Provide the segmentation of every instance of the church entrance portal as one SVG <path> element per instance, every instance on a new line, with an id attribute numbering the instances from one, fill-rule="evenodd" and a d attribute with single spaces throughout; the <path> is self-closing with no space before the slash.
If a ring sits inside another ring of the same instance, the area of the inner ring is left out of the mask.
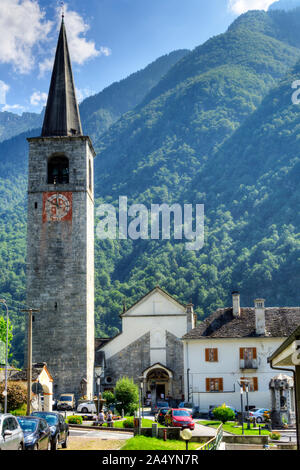
<path id="1" fill-rule="evenodd" d="M 156 406 L 158 402 L 167 401 L 172 397 L 172 381 L 173 375 L 171 371 L 160 364 L 157 364 L 144 371 L 143 379 L 144 377 L 145 403 L 146 405 L 151 406 L 152 410 Z"/>

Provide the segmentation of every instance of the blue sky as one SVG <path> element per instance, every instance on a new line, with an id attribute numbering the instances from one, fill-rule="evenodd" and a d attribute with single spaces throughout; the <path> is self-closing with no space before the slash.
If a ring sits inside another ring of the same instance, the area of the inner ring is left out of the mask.
<path id="1" fill-rule="evenodd" d="M 266 9 L 275 0 L 86 0 L 68 0 L 64 5 L 66 26 L 73 65 L 73 69 L 79 100 L 96 93 L 112 83 L 126 77 L 130 74 L 145 67 L 151 62 L 162 55 L 177 49 L 187 48 L 192 49 L 201 44 L 214 35 L 222 33 L 238 15 L 250 9 Z M 47 96 L 60 22 L 60 2 L 45 0 L 0 0 L 0 110 L 14 112 L 20 114 L 25 111 L 40 112 Z"/>

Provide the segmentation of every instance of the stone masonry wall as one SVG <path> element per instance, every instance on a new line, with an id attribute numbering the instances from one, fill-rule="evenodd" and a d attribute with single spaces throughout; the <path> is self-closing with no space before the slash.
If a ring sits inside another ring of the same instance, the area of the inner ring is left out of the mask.
<path id="1" fill-rule="evenodd" d="M 54 380 L 54 391 L 56 396 L 61 393 L 68 392 L 80 395 L 80 381 L 85 377 L 88 381 L 87 391 L 91 395 L 93 383 L 94 343 L 94 222 L 93 214 L 94 210 L 93 192 L 88 185 L 89 177 L 88 172 L 89 160 L 93 166 L 94 154 L 87 137 L 67 137 L 63 138 L 44 138 L 30 139 L 28 198 L 27 270 L 27 305 L 40 309 L 33 324 L 33 362 L 46 362 Z M 43 222 L 43 192 L 72 192 L 72 219 L 58 222 L 49 221 Z M 63 154 L 69 158 L 70 184 L 60 185 L 47 185 L 47 165 L 49 157 Z"/>

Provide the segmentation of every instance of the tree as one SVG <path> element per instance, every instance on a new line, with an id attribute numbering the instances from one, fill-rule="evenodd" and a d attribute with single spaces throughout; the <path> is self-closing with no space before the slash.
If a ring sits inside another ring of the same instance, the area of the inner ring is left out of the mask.
<path id="1" fill-rule="evenodd" d="M 213 414 L 214 418 L 220 421 L 224 424 L 228 421 L 236 419 L 235 418 L 235 414 L 233 410 L 225 405 L 224 403 L 221 407 L 218 407 L 213 410 Z"/>
<path id="2" fill-rule="evenodd" d="M 114 404 L 116 400 L 115 396 L 112 392 L 108 391 L 104 391 L 103 394 L 103 399 L 107 400 L 106 401 L 106 404 L 108 407 L 113 404 Z"/>
<path id="3" fill-rule="evenodd" d="M 5 346 L 6 344 L 6 340 L 7 326 L 6 319 L 2 316 L 0 316 L 0 360 L 2 359 L 1 354 L 2 354 L 1 347 L 1 341 Z M 13 327 L 9 319 L 8 320 L 8 351 L 10 351 L 13 335 L 12 331 Z"/>
<path id="4" fill-rule="evenodd" d="M 8 411 L 11 412 L 17 409 L 26 403 L 27 397 L 26 386 L 24 383 L 20 382 L 9 382 L 8 385 L 7 392 L 8 390 L 7 401 L 8 407 Z M 4 401 L 3 392 L 5 387 L 4 383 L 0 383 L 0 399 L 3 403 Z"/>
<path id="5" fill-rule="evenodd" d="M 127 377 L 123 377 L 117 381 L 115 389 L 115 398 L 119 405 L 116 405 L 117 411 L 121 414 L 123 408 L 125 414 L 133 415 L 134 411 L 138 409 L 139 397 L 139 390 L 137 385 L 132 381 L 134 380 Z"/>

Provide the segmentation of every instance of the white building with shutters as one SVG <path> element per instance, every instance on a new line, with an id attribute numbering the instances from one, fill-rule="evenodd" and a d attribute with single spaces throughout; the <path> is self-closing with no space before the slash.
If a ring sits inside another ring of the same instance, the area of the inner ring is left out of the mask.
<path id="1" fill-rule="evenodd" d="M 249 406 L 261 408 L 271 408 L 271 397 L 269 386 L 271 379 L 279 373 L 271 368 L 267 359 L 282 343 L 300 323 L 300 308 L 277 307 L 265 308 L 265 302 L 262 298 L 255 300 L 255 308 L 240 308 L 240 296 L 238 292 L 233 292 L 233 307 L 217 310 L 198 326 L 183 336 L 184 354 L 185 399 L 206 410 L 224 403 L 237 409 L 241 410 L 241 396 L 239 384 L 245 380 L 249 381 Z M 244 406 L 246 397 L 244 393 Z"/>

